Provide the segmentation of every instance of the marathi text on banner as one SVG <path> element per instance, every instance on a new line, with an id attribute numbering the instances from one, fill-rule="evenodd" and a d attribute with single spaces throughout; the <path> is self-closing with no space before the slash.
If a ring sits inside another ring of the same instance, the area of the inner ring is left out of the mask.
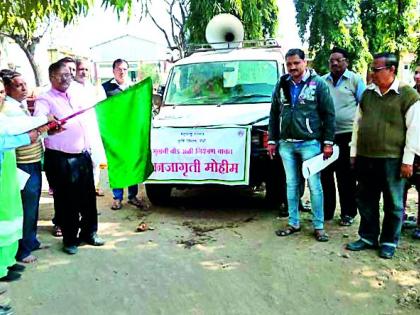
<path id="1" fill-rule="evenodd" d="M 158 128 L 152 129 L 151 142 L 152 160 L 154 171 L 147 182 L 188 183 L 192 184 L 215 183 L 230 185 L 244 185 L 248 184 L 250 145 L 250 127 L 222 127 L 220 128 Z"/>

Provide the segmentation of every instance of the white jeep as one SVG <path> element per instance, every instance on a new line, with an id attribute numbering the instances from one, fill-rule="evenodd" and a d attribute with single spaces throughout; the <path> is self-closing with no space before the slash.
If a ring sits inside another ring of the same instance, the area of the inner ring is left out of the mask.
<path id="1" fill-rule="evenodd" d="M 168 77 L 159 111 L 153 120 L 151 135 L 152 160 L 155 170 L 145 185 L 147 195 L 152 204 L 164 204 L 169 202 L 172 188 L 184 188 L 193 185 L 236 185 L 257 187 L 265 182 L 266 198 L 273 204 L 279 204 L 284 183 L 280 180 L 281 162 L 277 160 L 270 160 L 267 151 L 267 132 L 272 93 L 279 78 L 284 72 L 284 58 L 279 46 L 273 44 L 258 47 L 225 49 L 213 49 L 197 52 L 177 62 L 173 67 Z"/>

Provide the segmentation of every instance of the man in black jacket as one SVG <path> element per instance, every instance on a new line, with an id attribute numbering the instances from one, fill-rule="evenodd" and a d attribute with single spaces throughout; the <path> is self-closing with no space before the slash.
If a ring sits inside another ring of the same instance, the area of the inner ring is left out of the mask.
<path id="1" fill-rule="evenodd" d="M 324 80 L 312 70 L 307 68 L 304 51 L 297 49 L 290 49 L 286 55 L 286 65 L 289 74 L 282 76 L 274 91 L 270 115 L 269 130 L 269 156 L 275 155 L 278 148 L 283 162 L 287 181 L 287 193 L 289 216 L 288 226 L 284 229 L 276 231 L 277 236 L 287 236 L 301 230 L 299 219 L 298 203 L 300 195 L 299 188 L 301 177 L 299 173 L 302 162 L 323 152 L 325 160 L 333 154 L 333 143 L 335 128 L 335 118 L 333 102 L 327 85 Z M 313 223 L 315 239 L 319 241 L 328 241 L 328 236 L 324 230 L 323 193 L 319 173 L 308 177 L 313 213 Z"/>
<path id="2" fill-rule="evenodd" d="M 129 66 L 127 61 L 119 58 L 114 61 L 112 66 L 114 78 L 110 80 L 103 83 L 102 85 L 108 98 L 119 93 L 127 89 L 130 85 L 128 81 L 128 70 Z M 138 184 L 128 187 L 128 203 L 140 208 L 144 207 L 142 203 L 137 197 L 138 191 Z M 112 188 L 113 193 L 113 197 L 114 201 L 111 207 L 112 210 L 118 210 L 122 208 L 123 192 L 123 188 Z"/>

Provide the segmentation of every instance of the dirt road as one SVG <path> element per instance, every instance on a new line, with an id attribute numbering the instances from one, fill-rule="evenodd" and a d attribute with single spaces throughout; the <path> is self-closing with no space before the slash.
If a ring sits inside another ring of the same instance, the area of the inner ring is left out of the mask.
<path id="1" fill-rule="evenodd" d="M 75 257 L 62 253 L 60 240 L 50 236 L 52 208 L 52 200 L 44 192 L 41 210 L 40 237 L 43 242 L 51 244 L 51 248 L 37 252 L 40 261 L 27 267 L 21 280 L 11 285 L 11 295 L 17 315 L 72 314 L 82 315 L 107 314 L 296 314 L 420 314 L 420 242 L 412 242 L 408 232 L 404 232 L 399 250 L 393 260 L 378 259 L 376 251 L 354 253 L 344 250 L 345 243 L 356 238 L 358 221 L 352 228 L 339 227 L 335 221 L 326 225 L 332 241 L 318 244 L 312 237 L 308 213 L 303 215 L 303 230 L 298 234 L 285 238 L 274 236 L 275 229 L 287 223 L 285 219 L 278 219 L 274 210 L 264 208 L 261 197 L 258 193 L 220 190 L 212 193 L 204 191 L 186 193 L 180 192 L 171 208 L 150 207 L 150 211 L 140 211 L 126 204 L 121 211 L 110 211 L 111 194 L 108 190 L 105 197 L 98 198 L 100 213 L 100 234 L 108 241 L 104 247 L 82 246 Z M 135 230 L 140 221 L 146 222 L 155 229 L 136 234 Z M 414 211 L 414 200 L 409 203 Z"/>

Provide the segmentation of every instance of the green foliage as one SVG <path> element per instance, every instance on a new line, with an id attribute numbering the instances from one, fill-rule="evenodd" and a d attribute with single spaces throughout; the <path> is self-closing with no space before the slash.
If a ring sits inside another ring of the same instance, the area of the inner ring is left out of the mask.
<path id="1" fill-rule="evenodd" d="M 205 43 L 205 30 L 208 23 L 215 15 L 222 13 L 229 13 L 239 18 L 243 22 L 245 33 L 245 39 L 260 39 L 274 36 L 277 28 L 278 9 L 276 0 L 190 0 L 190 13 L 186 23 L 189 36 L 189 43 Z"/>
<path id="2" fill-rule="evenodd" d="M 94 0 L 2 0 L 0 3 L 0 36 L 8 37 L 14 40 L 24 52 L 28 59 L 34 72 L 36 84 L 39 85 L 40 81 L 39 71 L 34 59 L 35 48 L 44 34 L 52 18 L 57 18 L 66 25 L 72 22 L 79 16 L 87 14 L 94 4 Z M 113 7 L 118 15 L 124 11 L 131 13 L 131 8 L 132 0 L 102 0 L 102 5 L 106 7 Z"/>
<path id="3" fill-rule="evenodd" d="M 34 59 L 35 48 L 44 34 L 51 18 L 55 17 L 62 21 L 65 25 L 73 21 L 77 16 L 86 14 L 88 10 L 93 4 L 93 0 L 23 0 L 3 0 L 0 4 L 0 35 L 13 39 L 20 47 L 24 52 L 33 68 L 36 84 L 40 85 L 40 79 L 38 67 Z"/>
<path id="4" fill-rule="evenodd" d="M 420 26 L 419 13 L 420 5 L 417 0 L 361 0 L 360 3 L 362 25 L 365 36 L 368 42 L 370 52 L 375 53 L 385 51 L 389 51 L 398 53 L 404 51 L 414 51 L 418 45 L 419 37 L 418 31 Z"/>
<path id="5" fill-rule="evenodd" d="M 361 71 L 366 65 L 366 61 L 369 56 L 367 46 L 367 42 L 364 36 L 360 19 L 359 14 L 358 0 L 343 0 L 339 1 L 333 0 L 294 0 L 297 13 L 296 18 L 299 30 L 300 37 L 304 40 L 309 32 L 308 42 L 311 55 L 314 56 L 313 65 L 316 70 L 320 73 L 324 73 L 328 72 L 328 65 L 327 61 L 332 47 L 337 46 L 344 48 L 349 51 L 351 66 L 355 71 Z"/>
<path id="6" fill-rule="evenodd" d="M 151 77 L 154 87 L 155 86 L 159 85 L 161 82 L 161 78 L 160 78 L 158 66 L 155 64 L 142 64 L 139 69 L 139 72 L 141 76 L 139 79 L 141 80 L 148 77 Z"/>
<path id="7" fill-rule="evenodd" d="M 420 48 L 420 0 L 343 0 L 339 1 L 331 0 L 294 0 L 297 13 L 296 17 L 299 29 L 299 34 L 303 41 L 309 33 L 308 39 L 310 52 L 314 55 L 314 68 L 323 73 L 328 71 L 326 63 L 330 49 L 335 45 L 342 47 L 350 51 L 353 61 L 354 69 L 359 71 L 366 66 L 366 62 L 370 59 L 372 54 L 379 52 L 388 51 L 399 53 L 404 52 L 417 52 L 418 59 Z"/>

